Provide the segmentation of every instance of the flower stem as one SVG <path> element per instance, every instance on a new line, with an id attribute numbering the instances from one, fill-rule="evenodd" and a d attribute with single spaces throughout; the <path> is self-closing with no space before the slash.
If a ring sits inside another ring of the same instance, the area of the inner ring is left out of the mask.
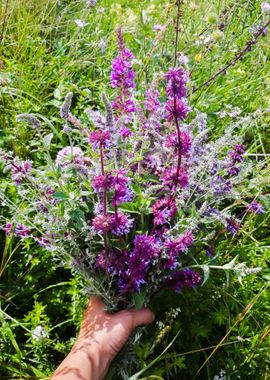
<path id="1" fill-rule="evenodd" d="M 180 8 L 181 0 L 178 0 L 176 4 L 177 6 L 176 26 L 175 43 L 174 60 L 174 66 L 176 66 L 177 56 L 178 45 L 179 33 L 179 25 L 181 13 L 180 12 Z"/>
<path id="2" fill-rule="evenodd" d="M 103 212 L 106 217 L 107 214 L 107 201 L 106 186 L 104 186 L 103 197 Z M 102 144 L 100 146 L 100 153 L 101 169 L 102 175 L 105 176 L 104 163 Z M 108 242 L 107 233 L 104 233 L 103 236 L 104 240 L 104 244 L 105 252 L 106 256 L 108 256 Z"/>
<path id="3" fill-rule="evenodd" d="M 115 217 L 119 216 L 118 215 L 118 212 L 117 205 L 114 206 Z"/>

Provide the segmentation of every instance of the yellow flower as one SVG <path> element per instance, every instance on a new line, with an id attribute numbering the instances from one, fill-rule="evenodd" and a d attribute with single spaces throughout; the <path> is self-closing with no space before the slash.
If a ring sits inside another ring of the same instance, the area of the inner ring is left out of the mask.
<path id="1" fill-rule="evenodd" d="M 202 53 L 197 53 L 199 54 L 196 54 L 194 58 L 196 63 L 200 63 L 201 62 L 203 57 Z"/>

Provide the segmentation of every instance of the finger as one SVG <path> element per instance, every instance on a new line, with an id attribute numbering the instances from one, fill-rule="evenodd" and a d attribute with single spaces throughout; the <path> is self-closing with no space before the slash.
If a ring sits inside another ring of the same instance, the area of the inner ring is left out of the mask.
<path id="1" fill-rule="evenodd" d="M 132 327 L 135 328 L 138 326 L 142 325 L 146 325 L 151 323 L 154 321 L 155 317 L 154 313 L 148 308 L 144 308 L 140 310 L 133 309 L 129 312 L 132 314 Z"/>

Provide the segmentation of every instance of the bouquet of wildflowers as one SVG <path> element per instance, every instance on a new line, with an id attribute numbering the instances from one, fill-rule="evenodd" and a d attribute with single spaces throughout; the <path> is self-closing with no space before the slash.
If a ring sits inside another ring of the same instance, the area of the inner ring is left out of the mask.
<path id="1" fill-rule="evenodd" d="M 55 260 L 69 265 L 86 278 L 92 291 L 99 294 L 112 306 L 141 305 L 160 289 L 167 287 L 179 292 L 185 287 L 197 287 L 206 280 L 215 252 L 215 243 L 221 234 L 230 240 L 241 228 L 241 221 L 248 212 L 263 213 L 263 207 L 256 199 L 256 195 L 246 185 L 246 178 L 251 175 L 252 167 L 244 158 L 245 150 L 238 132 L 243 122 L 242 118 L 231 125 L 217 141 L 210 141 L 205 114 L 192 111 L 187 101 L 187 91 L 188 73 L 181 67 L 172 67 L 163 75 L 155 78 L 148 88 L 143 99 L 136 99 L 135 74 L 132 68 L 133 55 L 125 46 L 120 28 L 117 32 L 118 42 L 118 56 L 112 61 L 111 86 L 114 90 L 114 98 L 111 103 L 103 93 L 104 112 L 91 109 L 85 109 L 89 123 L 83 123 L 71 113 L 72 93 L 68 93 L 60 110 L 60 117 L 64 120 L 63 133 L 69 143 L 52 159 L 49 150 L 53 134 L 42 136 L 45 164 L 36 168 L 30 160 L 23 161 L 9 153 L 0 153 L 17 189 L 19 201 L 16 205 L 2 193 L 3 203 L 11 208 L 13 217 L 4 226 L 8 238 L 32 239 L 40 246 L 50 251 Z M 30 122 L 38 135 L 41 123 L 35 115 L 23 114 L 18 117 L 19 121 Z M 219 268 L 241 270 L 241 275 L 249 270 L 234 261 Z M 187 122 L 193 113 L 192 121 Z"/>

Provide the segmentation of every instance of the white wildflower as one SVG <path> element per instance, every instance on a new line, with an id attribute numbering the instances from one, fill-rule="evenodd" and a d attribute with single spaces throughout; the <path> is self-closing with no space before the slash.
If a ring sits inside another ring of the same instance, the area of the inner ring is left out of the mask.
<path id="1" fill-rule="evenodd" d="M 39 325 L 33 330 L 32 334 L 32 338 L 37 341 L 42 341 L 44 339 L 49 337 L 48 333 L 44 327 L 40 325 Z"/>
<path id="2" fill-rule="evenodd" d="M 89 24 L 89 23 L 84 22 L 83 20 L 77 19 L 75 21 L 76 25 L 80 28 L 82 28 Z"/>
<path id="3" fill-rule="evenodd" d="M 266 2 L 262 2 L 261 5 L 261 11 L 266 13 L 270 14 L 270 4 Z"/>
<path id="4" fill-rule="evenodd" d="M 179 62 L 181 65 L 187 65 L 189 61 L 189 59 L 186 55 L 181 52 L 180 51 Z"/>

